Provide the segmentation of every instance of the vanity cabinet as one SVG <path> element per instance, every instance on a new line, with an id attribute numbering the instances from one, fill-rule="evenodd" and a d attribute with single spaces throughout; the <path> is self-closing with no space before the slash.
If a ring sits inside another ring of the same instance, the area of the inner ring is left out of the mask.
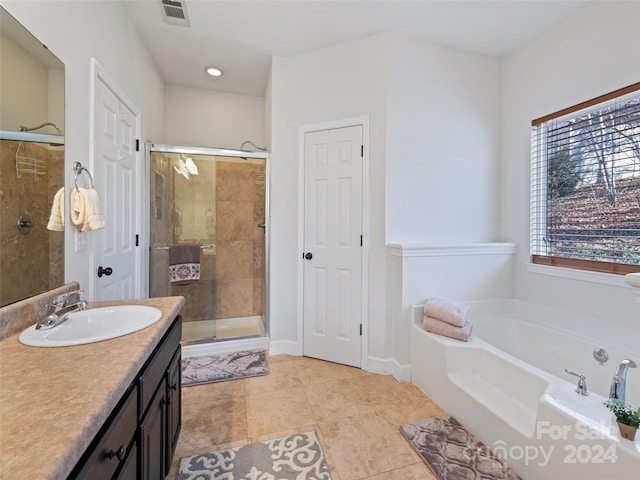
<path id="1" fill-rule="evenodd" d="M 138 374 L 69 477 L 75 479 L 99 480 L 106 479 L 131 480 L 135 479 L 152 480 L 163 480 L 169 470 L 181 428 L 181 351 L 180 342 L 182 326 L 181 316 L 177 316 L 170 328 Z"/>

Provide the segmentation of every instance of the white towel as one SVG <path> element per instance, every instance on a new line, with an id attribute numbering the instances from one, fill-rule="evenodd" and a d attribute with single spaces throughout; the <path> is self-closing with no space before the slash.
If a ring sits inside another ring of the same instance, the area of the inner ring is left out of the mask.
<path id="1" fill-rule="evenodd" d="M 464 341 L 469 341 L 472 331 L 473 326 L 471 322 L 467 321 L 464 322 L 461 327 L 456 327 L 448 323 L 425 315 L 423 319 L 423 325 L 426 331 L 433 333 Z"/>
<path id="2" fill-rule="evenodd" d="M 99 198 L 97 193 L 94 189 L 74 188 L 71 193 L 70 198 L 71 214 L 70 212 L 72 222 L 76 227 L 82 231 L 90 231 L 105 227 L 104 218 L 100 212 L 99 205 Z"/>
<path id="3" fill-rule="evenodd" d="M 54 196 L 53 202 L 50 215 L 49 221 L 47 225 L 47 229 L 53 231 L 64 231 L 64 186 L 58 190 Z"/>
<path id="4" fill-rule="evenodd" d="M 424 305 L 424 314 L 428 316 L 448 323 L 457 327 L 461 327 L 465 321 L 470 307 L 466 304 L 458 301 L 443 297 L 433 297 Z"/>

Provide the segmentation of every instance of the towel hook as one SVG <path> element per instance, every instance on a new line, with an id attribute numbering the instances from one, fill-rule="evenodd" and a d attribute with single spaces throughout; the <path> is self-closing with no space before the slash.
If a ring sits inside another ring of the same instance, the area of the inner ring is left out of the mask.
<path id="1" fill-rule="evenodd" d="M 84 172 L 85 173 L 89 176 L 91 188 L 94 188 L 94 183 L 92 175 L 90 173 L 80 162 L 76 161 L 73 165 L 74 175 L 74 184 L 77 191 L 78 187 L 78 183 L 77 185 L 78 176 Z"/>

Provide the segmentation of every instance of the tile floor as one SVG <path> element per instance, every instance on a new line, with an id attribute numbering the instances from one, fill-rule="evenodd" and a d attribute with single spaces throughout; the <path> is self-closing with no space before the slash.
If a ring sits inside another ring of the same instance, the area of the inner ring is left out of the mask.
<path id="1" fill-rule="evenodd" d="M 183 388 L 183 426 L 168 479 L 175 479 L 179 461 L 181 457 L 283 436 L 298 432 L 314 430 L 318 432 L 334 480 L 374 479 L 379 480 L 436 480 L 435 476 L 411 447 L 399 430 L 400 425 L 445 413 L 413 384 L 397 382 L 392 376 L 373 374 L 354 368 L 304 357 L 279 355 L 269 357 L 270 375 Z"/>

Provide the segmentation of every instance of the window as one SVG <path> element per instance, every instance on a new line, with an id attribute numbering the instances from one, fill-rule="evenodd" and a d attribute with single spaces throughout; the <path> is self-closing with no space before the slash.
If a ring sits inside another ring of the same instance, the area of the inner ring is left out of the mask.
<path id="1" fill-rule="evenodd" d="M 543 264 L 621 274 L 640 271 L 640 82 L 633 85 L 533 121 L 531 148 L 531 211 L 530 248 L 533 263 Z"/>

